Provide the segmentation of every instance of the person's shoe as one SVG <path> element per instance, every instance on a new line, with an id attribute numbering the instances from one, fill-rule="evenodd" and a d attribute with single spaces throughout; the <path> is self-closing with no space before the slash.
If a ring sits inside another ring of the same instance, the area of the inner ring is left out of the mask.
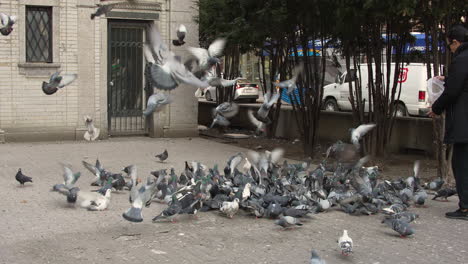
<path id="1" fill-rule="evenodd" d="M 450 212 L 446 213 L 446 216 L 447 218 L 456 219 L 468 220 L 468 209 L 459 209 L 453 212 Z"/>

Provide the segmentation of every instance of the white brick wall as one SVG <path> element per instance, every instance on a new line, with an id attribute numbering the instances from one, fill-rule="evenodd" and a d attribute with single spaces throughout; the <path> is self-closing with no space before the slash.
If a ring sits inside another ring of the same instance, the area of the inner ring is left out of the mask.
<path id="1" fill-rule="evenodd" d="M 95 123 L 106 131 L 107 120 L 107 18 L 97 17 L 86 29 L 94 32 L 85 35 L 86 39 L 79 41 L 83 36 L 80 31 L 84 30 L 83 19 L 89 19 L 89 15 L 95 10 L 94 5 L 100 0 L 0 0 L 0 12 L 18 16 L 18 20 L 13 32 L 8 36 L 0 36 L 0 128 L 6 131 L 18 129 L 60 129 L 65 128 L 71 130 L 83 128 L 83 115 L 88 114 L 94 117 Z M 60 64 L 60 68 L 52 68 L 39 70 L 32 68 L 22 68 L 17 65 L 25 62 L 25 5 L 41 5 L 47 4 L 54 5 L 53 10 L 55 15 L 53 20 L 54 28 L 54 64 Z M 41 89 L 42 81 L 48 81 L 49 74 L 59 69 L 66 73 L 82 73 L 75 82 L 53 95 L 45 95 Z M 165 0 L 147 0 L 147 2 L 159 2 L 163 5 L 157 23 L 162 35 L 169 45 L 173 29 L 177 26 L 170 24 Z M 189 102 L 188 107 L 183 107 L 188 103 L 186 98 L 179 103 L 175 102 L 172 108 L 177 107 L 177 116 L 189 109 L 189 117 L 185 116 L 180 121 L 192 124 L 197 118 L 193 111 L 193 104 Z M 186 96 L 193 96 L 192 92 L 182 94 L 180 90 L 176 95 L 182 98 Z M 172 117 L 172 125 L 181 126 L 176 122 L 181 118 Z M 80 52 L 89 52 L 93 56 L 80 56 Z M 185 2 L 190 5 L 192 0 L 179 0 L 170 2 Z M 86 47 L 80 47 L 78 43 L 85 43 Z M 191 47 L 199 43 L 190 43 Z M 106 3 L 122 1 L 106 1 Z M 172 13 L 172 20 L 176 16 Z M 85 20 L 87 25 L 90 20 Z M 179 24 L 172 21 L 171 24 Z M 184 10 L 178 12 L 189 12 Z"/>

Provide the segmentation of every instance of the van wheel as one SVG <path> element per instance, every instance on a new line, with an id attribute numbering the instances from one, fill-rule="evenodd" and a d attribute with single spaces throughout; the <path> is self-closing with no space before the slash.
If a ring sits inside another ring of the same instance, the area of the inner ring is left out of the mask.
<path id="1" fill-rule="evenodd" d="M 408 113 L 406 108 L 404 104 L 402 103 L 397 103 L 395 112 L 396 110 L 395 116 L 400 117 L 404 117 L 408 116 Z"/>
<path id="2" fill-rule="evenodd" d="M 339 110 L 338 107 L 336 100 L 332 98 L 329 98 L 325 100 L 323 108 L 327 111 L 337 111 Z"/>
<path id="3" fill-rule="evenodd" d="M 205 99 L 208 101 L 212 101 L 211 93 L 208 91 L 206 91 L 205 95 Z"/>

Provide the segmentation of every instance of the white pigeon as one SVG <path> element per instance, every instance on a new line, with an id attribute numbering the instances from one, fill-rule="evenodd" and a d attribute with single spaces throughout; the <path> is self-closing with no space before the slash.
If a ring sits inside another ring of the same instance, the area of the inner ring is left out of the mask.
<path id="1" fill-rule="evenodd" d="M 96 206 L 98 204 L 100 205 L 105 197 L 101 193 L 97 192 L 90 192 L 78 190 L 76 194 L 76 200 L 75 204 L 83 208 L 89 209 Z M 109 197 L 110 199 L 110 195 L 109 193 Z"/>
<path id="2" fill-rule="evenodd" d="M 251 190 L 251 183 L 247 183 L 247 185 L 246 183 L 242 192 L 242 201 L 246 201 L 251 195 L 250 188 Z"/>
<path id="3" fill-rule="evenodd" d="M 92 201 L 88 208 L 88 210 L 93 211 L 101 211 L 106 210 L 110 202 L 111 194 L 111 189 L 107 189 L 105 195 L 97 199 Z"/>
<path id="4" fill-rule="evenodd" d="M 214 65 L 218 63 L 219 63 L 219 59 L 217 58 L 221 56 L 223 51 L 226 44 L 226 39 L 220 38 L 221 39 L 216 39 L 209 47 L 208 49 L 191 47 L 188 47 L 187 50 L 195 56 L 198 61 L 200 70 L 204 71 L 209 69 Z"/>
<path id="5" fill-rule="evenodd" d="M 84 116 L 85 124 L 87 128 L 87 132 L 86 130 L 84 134 L 84 139 L 88 141 L 92 141 L 96 140 L 99 136 L 100 132 L 100 129 L 96 128 L 93 123 L 93 119 L 92 118 L 88 116 Z"/>
<path id="6" fill-rule="evenodd" d="M 376 126 L 376 124 L 363 124 L 354 129 L 355 128 L 351 129 L 351 141 L 355 146 L 359 146 L 359 140 L 366 134 Z"/>
<path id="7" fill-rule="evenodd" d="M 0 13 L 0 33 L 5 36 L 8 36 L 13 30 L 13 26 L 16 22 L 17 18 L 16 16 L 9 16 L 3 13 Z"/>
<path id="8" fill-rule="evenodd" d="M 234 218 L 233 217 L 237 212 L 239 209 L 239 200 L 240 199 L 236 198 L 231 202 L 226 202 L 228 201 L 223 202 L 222 206 L 220 209 L 221 212 L 225 214 L 230 218 Z"/>
<path id="9" fill-rule="evenodd" d="M 181 24 L 178 28 L 176 33 L 177 35 L 177 39 L 172 40 L 173 45 L 177 46 L 181 46 L 185 44 L 185 42 L 184 40 L 186 36 L 187 30 L 185 26 L 186 25 Z"/>
<path id="10" fill-rule="evenodd" d="M 338 245 L 343 255 L 347 256 L 348 255 L 351 253 L 352 253 L 353 245 L 353 241 L 348 235 L 348 231 L 344 229 L 343 234 L 339 239 L 338 241 Z"/>
<path id="11" fill-rule="evenodd" d="M 247 157 L 244 158 L 245 161 L 243 167 L 244 171 L 247 172 L 249 171 L 252 166 L 252 165 L 249 161 Z"/>
<path id="12" fill-rule="evenodd" d="M 303 63 L 301 63 L 295 67 L 293 71 L 293 75 L 291 79 L 283 81 L 284 82 L 276 83 L 274 81 L 273 85 L 279 86 L 279 87 L 287 89 L 287 94 L 290 95 L 297 87 L 296 83 L 299 76 L 302 72 L 304 68 L 304 67 Z"/>
<path id="13" fill-rule="evenodd" d="M 249 120 L 255 127 L 256 129 L 256 133 L 258 134 L 262 134 L 266 132 L 266 124 L 258 120 L 254 115 L 254 114 L 253 110 L 249 108 L 247 112 Z"/>

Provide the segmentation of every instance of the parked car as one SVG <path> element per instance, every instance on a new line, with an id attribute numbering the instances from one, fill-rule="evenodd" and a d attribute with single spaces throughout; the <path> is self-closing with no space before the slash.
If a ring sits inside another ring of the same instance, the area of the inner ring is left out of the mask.
<path id="1" fill-rule="evenodd" d="M 237 101 L 244 100 L 250 103 L 255 103 L 256 101 L 259 97 L 259 88 L 257 84 L 248 82 L 246 79 L 239 79 L 234 85 L 235 92 L 234 96 L 234 100 Z M 205 99 L 208 101 L 212 101 L 216 99 L 216 94 L 217 90 L 216 87 L 210 86 L 205 89 Z"/>
<path id="2" fill-rule="evenodd" d="M 401 68 L 398 84 L 401 88 L 400 98 L 396 102 L 396 116 L 425 116 L 429 110 L 428 105 L 426 87 L 427 80 L 426 65 L 414 63 Z M 323 110 L 334 111 L 352 111 L 350 100 L 349 87 L 349 82 L 359 78 L 359 74 L 356 73 L 356 70 L 352 69 L 350 75 L 346 72 L 338 75 L 335 82 L 324 87 L 323 106 Z M 365 111 L 368 112 L 368 91 L 368 69 L 367 64 L 360 65 L 360 74 L 362 89 L 362 97 L 365 102 Z M 394 63 L 391 67 L 390 76 L 393 76 L 395 68 Z M 382 66 L 383 76 L 386 76 L 386 65 Z M 398 86 L 395 98 L 397 98 L 399 89 Z"/>

